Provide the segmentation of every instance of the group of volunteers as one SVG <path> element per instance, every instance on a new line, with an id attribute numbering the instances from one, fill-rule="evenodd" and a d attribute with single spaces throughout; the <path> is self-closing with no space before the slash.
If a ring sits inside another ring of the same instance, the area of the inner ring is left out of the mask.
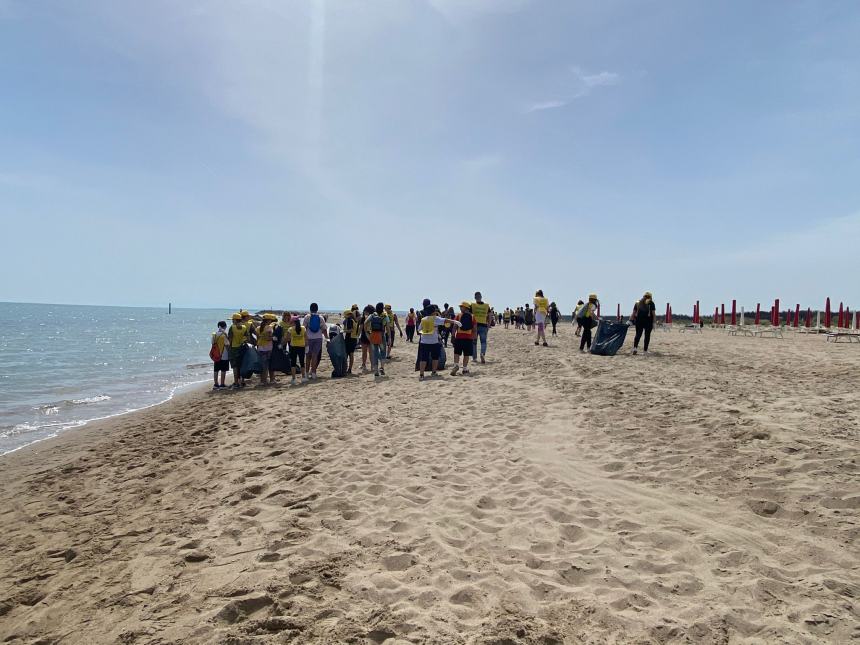
<path id="1" fill-rule="evenodd" d="M 311 303 L 307 314 L 301 315 L 286 311 L 279 317 L 273 313 L 264 313 L 256 322 L 248 311 L 243 309 L 233 314 L 230 325 L 221 320 L 212 336 L 210 356 L 214 363 L 214 389 L 226 388 L 225 380 L 227 371 L 232 369 L 234 389 L 245 387 L 249 376 L 248 360 L 253 358 L 253 373 L 258 373 L 262 385 L 275 384 L 276 371 L 291 374 L 291 385 L 316 380 L 324 343 L 342 334 L 346 355 L 346 374 L 353 374 L 355 352 L 361 347 L 361 372 L 372 371 L 376 377 L 385 376 L 385 362 L 391 358 L 396 336 L 406 336 L 407 342 L 418 344 L 416 367 L 421 381 L 425 380 L 427 369 L 434 378 L 439 373 L 443 349 L 452 340 L 454 359 L 450 374 L 469 374 L 469 360 L 486 363 L 489 328 L 496 326 L 497 314 L 477 291 L 472 301 L 465 300 L 460 303 L 457 311 L 446 302 L 442 308 L 425 298 L 420 309 L 410 308 L 402 327 L 390 304 L 367 305 L 362 309 L 356 304 L 343 312 L 341 324 L 329 324 L 316 303 Z M 513 309 L 507 306 L 499 318 L 506 330 L 510 327 L 536 333 L 534 344 L 547 347 L 546 328 L 550 324 L 555 337 L 561 316 L 558 306 L 537 289 L 532 303 Z M 579 301 L 573 315 L 581 352 L 588 350 L 592 342 L 592 330 L 600 320 L 598 295 L 591 293 L 586 302 Z M 656 309 L 649 291 L 635 305 L 629 322 L 636 327 L 633 354 L 637 354 L 640 340 L 644 335 L 644 352 L 648 352 Z"/>
<path id="2" fill-rule="evenodd" d="M 638 354 L 640 341 L 644 335 L 643 353 L 647 354 L 649 349 L 651 334 L 656 323 L 656 306 L 650 291 L 646 291 L 642 297 L 635 303 L 628 323 L 635 326 L 634 344 L 632 354 Z M 592 340 L 592 330 L 600 320 L 600 307 L 597 294 L 590 293 L 587 302 L 578 301 L 577 306 L 573 313 L 573 323 L 576 327 L 575 336 L 581 336 L 579 352 L 586 352 L 591 348 Z"/>

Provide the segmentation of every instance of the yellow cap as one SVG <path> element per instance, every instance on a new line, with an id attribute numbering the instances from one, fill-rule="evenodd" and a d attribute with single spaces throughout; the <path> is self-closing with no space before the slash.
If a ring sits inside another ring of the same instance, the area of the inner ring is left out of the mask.
<path id="1" fill-rule="evenodd" d="M 242 315 L 239 313 L 235 313 L 231 315 L 231 320 L 235 321 L 239 321 L 242 319 Z"/>
<path id="2" fill-rule="evenodd" d="M 595 293 L 590 293 L 588 297 L 590 298 L 588 299 L 597 299 L 597 294 Z"/>
<path id="3" fill-rule="evenodd" d="M 343 312 L 343 316 L 345 317 L 352 316 L 353 314 L 352 310 L 346 310 Z"/>
<path id="4" fill-rule="evenodd" d="M 646 291 L 644 294 L 644 296 L 650 298 L 652 297 L 652 293 L 650 291 Z"/>
<path id="5" fill-rule="evenodd" d="M 468 309 L 471 310 L 472 306 L 473 305 L 469 302 L 467 301 L 463 301 L 460 303 L 460 307 L 463 307 Z"/>
<path id="6" fill-rule="evenodd" d="M 275 314 L 271 313 L 265 313 L 262 317 L 263 320 L 273 321 L 277 321 L 277 317 Z"/>
<path id="7" fill-rule="evenodd" d="M 389 310 L 393 307 L 389 304 L 385 304 L 384 307 L 384 309 Z"/>

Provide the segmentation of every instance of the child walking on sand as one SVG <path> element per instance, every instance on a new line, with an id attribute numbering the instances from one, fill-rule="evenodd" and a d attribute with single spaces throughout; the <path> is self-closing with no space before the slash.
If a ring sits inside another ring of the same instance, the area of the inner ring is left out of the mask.
<path id="1" fill-rule="evenodd" d="M 212 349 L 209 356 L 213 358 L 214 366 L 214 384 L 213 389 L 226 388 L 225 382 L 226 374 L 230 367 L 228 351 L 229 341 L 227 335 L 227 326 L 225 321 L 219 321 L 217 324 L 217 329 L 212 335 Z M 220 375 L 220 385 L 219 382 L 219 373 Z"/>
<path id="2" fill-rule="evenodd" d="M 307 380 L 306 376 L 305 353 L 307 341 L 307 334 L 300 318 L 296 315 L 292 320 L 288 335 L 289 343 L 289 355 L 291 366 L 291 385 L 295 385 L 297 369 L 300 365 L 301 381 L 303 383 Z"/>
<path id="3" fill-rule="evenodd" d="M 453 343 L 454 347 L 454 365 L 451 371 L 451 376 L 456 375 L 460 367 L 460 358 L 462 355 L 462 371 L 464 375 L 469 375 L 468 365 L 470 356 L 472 356 L 474 348 L 473 342 L 476 324 L 472 312 L 473 305 L 465 301 L 460 303 L 460 312 L 455 319 L 459 324 L 456 330 Z"/>

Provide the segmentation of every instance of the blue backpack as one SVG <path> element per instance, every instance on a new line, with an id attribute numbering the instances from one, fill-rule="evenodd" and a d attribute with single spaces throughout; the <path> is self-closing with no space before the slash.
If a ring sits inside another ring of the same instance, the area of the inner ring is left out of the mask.
<path id="1" fill-rule="evenodd" d="M 308 328 L 312 333 L 316 333 L 320 331 L 321 325 L 321 317 L 317 314 L 313 314 L 310 316 Z"/>

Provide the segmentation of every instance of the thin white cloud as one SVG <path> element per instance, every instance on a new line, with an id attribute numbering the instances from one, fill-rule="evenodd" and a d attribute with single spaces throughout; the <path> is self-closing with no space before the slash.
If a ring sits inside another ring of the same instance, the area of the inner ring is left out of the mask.
<path id="1" fill-rule="evenodd" d="M 590 89 L 595 87 L 616 85 L 620 82 L 621 77 L 618 73 L 606 71 L 602 71 L 594 74 L 585 73 L 580 67 L 573 67 L 572 71 L 575 76 L 585 87 Z"/>
<path id="2" fill-rule="evenodd" d="M 615 72 L 607 71 L 602 71 L 594 73 L 589 73 L 574 65 L 571 69 L 574 79 L 569 96 L 563 99 L 556 99 L 533 102 L 525 109 L 525 113 L 530 113 L 564 107 L 574 100 L 588 96 L 596 88 L 613 86 L 621 83 L 621 75 Z"/>
<path id="3" fill-rule="evenodd" d="M 528 113 L 559 108 L 567 105 L 568 101 L 554 100 L 550 100 L 531 104 L 525 111 Z"/>

